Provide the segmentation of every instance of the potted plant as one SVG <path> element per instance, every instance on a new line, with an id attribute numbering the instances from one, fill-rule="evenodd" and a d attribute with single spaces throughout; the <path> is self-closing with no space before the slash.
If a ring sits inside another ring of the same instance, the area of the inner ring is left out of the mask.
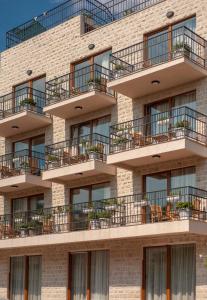
<path id="1" fill-rule="evenodd" d="M 100 78 L 96 77 L 98 78 L 89 79 L 88 82 L 88 89 L 89 91 L 93 91 L 97 89 L 98 90 L 100 90 L 101 82 L 101 78 Z"/>
<path id="2" fill-rule="evenodd" d="M 59 159 L 56 155 L 48 154 L 47 161 L 48 159 L 48 169 L 54 168 L 59 166 Z"/>
<path id="3" fill-rule="evenodd" d="M 179 216 L 181 220 L 189 219 L 191 215 L 193 206 L 192 203 L 188 202 L 184 202 L 180 201 L 181 202 L 177 202 L 176 206 L 176 210 L 177 208 L 179 212 Z"/>
<path id="4" fill-rule="evenodd" d="M 173 56 L 173 58 L 177 58 L 183 56 L 183 55 L 188 57 L 190 56 L 191 48 L 188 44 L 184 42 L 179 42 L 179 41 L 175 43 L 172 48 Z"/>
<path id="5" fill-rule="evenodd" d="M 110 211 L 105 210 L 98 212 L 98 217 L 100 221 L 100 226 L 102 229 L 107 228 L 110 226 L 110 220 L 112 216 L 112 212 Z"/>
<path id="6" fill-rule="evenodd" d="M 113 70 L 114 78 L 117 79 L 123 74 L 124 69 L 125 69 L 123 65 L 119 64 L 115 63 L 117 64 L 114 64 Z"/>
<path id="7" fill-rule="evenodd" d="M 52 233 L 53 231 L 53 227 L 54 223 L 52 217 L 52 215 L 50 214 L 47 214 L 43 215 L 43 233 Z"/>
<path id="8" fill-rule="evenodd" d="M 21 223 L 19 227 L 20 231 L 20 236 L 22 237 L 26 237 L 28 234 L 28 224 L 22 223 L 22 225 Z"/>
<path id="9" fill-rule="evenodd" d="M 21 169 L 21 173 L 24 173 L 29 170 L 30 164 L 29 166 L 29 162 L 22 162 L 20 165 Z"/>
<path id="10" fill-rule="evenodd" d="M 174 128 L 175 130 L 176 138 L 179 138 L 184 137 L 185 130 L 190 128 L 189 123 L 189 121 L 185 120 L 180 120 L 182 121 L 178 121 L 175 125 Z"/>
<path id="11" fill-rule="evenodd" d="M 160 116 L 157 122 L 158 125 L 161 126 L 167 125 L 169 122 L 169 117 L 167 116 Z"/>
<path id="12" fill-rule="evenodd" d="M 42 227 L 42 223 L 40 221 L 36 220 L 32 220 L 29 224 L 28 222 L 28 230 L 29 236 L 33 236 L 37 234 L 38 234 L 40 228 Z"/>
<path id="13" fill-rule="evenodd" d="M 22 100 L 21 99 L 20 106 L 23 107 L 25 108 L 23 109 L 29 109 L 34 110 L 35 105 L 36 107 L 36 102 L 31 98 L 26 98 Z"/>
<path id="14" fill-rule="evenodd" d="M 89 222 L 90 226 L 91 231 L 92 230 L 99 229 L 100 227 L 100 222 L 98 214 L 96 211 L 91 211 L 93 212 L 89 212 L 88 217 Z"/>
<path id="15" fill-rule="evenodd" d="M 116 151 L 126 150 L 126 146 L 128 141 L 129 141 L 126 137 L 122 136 L 120 136 L 116 137 L 114 140 L 113 138 L 112 145 L 113 149 L 116 153 Z"/>
<path id="16" fill-rule="evenodd" d="M 92 147 L 87 148 L 87 152 L 89 156 L 89 159 L 99 159 L 100 157 L 101 152 L 100 154 L 100 148 L 98 146 L 94 145 L 90 146 Z"/>
<path id="17" fill-rule="evenodd" d="M 180 198 L 179 193 L 175 191 L 171 191 L 167 197 L 167 202 L 171 202 L 169 203 L 173 202 L 177 202 Z"/>
<path id="18" fill-rule="evenodd" d="M 105 205 L 104 207 L 106 211 L 115 211 L 117 209 L 118 205 L 118 200 L 115 198 L 110 198 L 112 199 L 108 199 L 104 201 Z"/>
<path id="19" fill-rule="evenodd" d="M 57 226 L 59 232 L 60 231 L 66 231 L 68 230 L 69 218 L 69 206 L 60 206 L 56 208 L 54 212 L 55 225 Z"/>

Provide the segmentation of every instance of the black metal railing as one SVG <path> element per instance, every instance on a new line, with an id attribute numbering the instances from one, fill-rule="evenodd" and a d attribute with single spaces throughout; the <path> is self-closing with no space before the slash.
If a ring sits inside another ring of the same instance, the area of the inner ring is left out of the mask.
<path id="1" fill-rule="evenodd" d="M 7 154 L 0 156 L 0 179 L 3 179 L 15 176 L 26 174 L 30 174 L 40 176 L 45 167 L 45 155 L 42 153 L 26 150 L 21 150 L 23 151 L 19 151 L 12 153 Z"/>
<path id="2" fill-rule="evenodd" d="M 62 101 L 66 99 L 75 97 L 91 91 L 97 91 L 113 96 L 116 94 L 106 86 L 109 78 L 109 70 L 103 67 L 96 64 L 93 64 L 70 73 L 54 79 L 47 82 L 46 85 L 47 96 L 46 105 L 50 105 L 57 102 Z"/>
<path id="3" fill-rule="evenodd" d="M 0 96 L 0 119 L 2 119 L 24 111 L 30 111 L 35 112 L 39 114 L 43 114 L 43 108 L 45 105 L 46 95 L 45 93 L 38 90 L 27 87 L 20 89 L 15 92 L 2 96 Z"/>
<path id="4" fill-rule="evenodd" d="M 187 186 L 172 189 L 168 191 L 164 190 L 155 192 L 118 197 L 96 201 L 41 209 L 33 211 L 21 212 L 17 212 L 10 214 L 0 216 L 0 239 L 30 236 L 74 231 L 87 230 L 104 229 L 124 226 L 141 225 L 160 222 L 168 222 L 188 220 L 197 220 L 203 222 L 207 222 L 207 191 Z"/>
<path id="5" fill-rule="evenodd" d="M 110 131 L 110 154 L 120 152 L 136 148 L 170 141 L 184 138 L 188 138 L 207 146 L 207 116 L 188 107 L 180 107 L 178 108 L 174 108 L 169 111 L 157 114 L 144 116 L 145 117 L 122 123 L 111 126 Z"/>
<path id="6" fill-rule="evenodd" d="M 166 0 L 110 0 L 104 4 L 100 1 L 94 0 L 68 0 L 56 7 L 51 10 L 47 11 L 40 15 L 12 29 L 6 33 L 6 47 L 10 48 L 37 35 L 66 21 L 71 19 L 76 16 L 81 15 L 83 16 L 84 28 L 85 33 L 116 20 L 128 15 L 134 12 L 140 11 L 154 5 Z"/>
<path id="7" fill-rule="evenodd" d="M 126 76 L 132 73 L 141 71 L 148 68 L 165 63 L 172 60 L 178 59 L 183 57 L 187 58 L 196 64 L 203 68 L 206 68 L 206 41 L 194 32 L 189 29 L 185 27 L 181 27 L 173 30 L 170 35 L 167 31 L 147 40 L 118 51 L 111 54 L 111 65 L 110 67 L 112 71 L 111 77 L 110 79 L 112 80 Z"/>
<path id="8" fill-rule="evenodd" d="M 94 133 L 94 134 L 87 135 L 65 141 L 50 145 L 46 147 L 46 168 L 51 169 L 58 168 L 63 166 L 76 164 L 85 162 L 91 160 L 98 160 L 105 161 L 109 150 L 109 138 L 99 134 Z"/>

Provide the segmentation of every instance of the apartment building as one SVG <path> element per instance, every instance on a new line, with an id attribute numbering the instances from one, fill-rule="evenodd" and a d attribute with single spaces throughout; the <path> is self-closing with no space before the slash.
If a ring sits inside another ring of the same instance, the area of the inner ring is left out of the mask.
<path id="1" fill-rule="evenodd" d="M 116 300 L 120 299 L 141 300 L 204 300 L 207 296 L 207 106 L 207 4 L 205 0 L 155 0 L 129 1 L 111 0 L 105 3 L 94 0 L 70 0 L 7 32 L 7 49 L 1 53 L 0 78 L 0 289 L 0 300 Z"/>

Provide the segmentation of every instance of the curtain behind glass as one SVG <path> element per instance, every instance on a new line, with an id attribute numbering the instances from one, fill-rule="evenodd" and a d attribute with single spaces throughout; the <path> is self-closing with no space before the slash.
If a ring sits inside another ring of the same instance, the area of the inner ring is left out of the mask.
<path id="1" fill-rule="evenodd" d="M 29 276 L 28 297 L 29 300 L 41 300 L 41 273 L 42 275 L 41 268 L 41 256 L 33 256 L 29 257 Z"/>
<path id="2" fill-rule="evenodd" d="M 72 294 L 72 300 L 86 300 L 87 282 L 87 262 L 88 258 L 87 253 L 74 253 L 76 254 L 72 254 L 72 284 L 71 288 Z"/>
<path id="3" fill-rule="evenodd" d="M 11 260 L 11 300 L 24 300 L 24 276 L 25 262 L 25 258 L 23 257 L 12 257 Z"/>
<path id="4" fill-rule="evenodd" d="M 109 255 L 108 251 L 93 251 L 91 254 L 91 300 L 106 300 L 108 299 L 108 295 L 109 283 L 108 285 L 109 277 Z"/>
<path id="5" fill-rule="evenodd" d="M 148 248 L 146 251 L 146 299 L 149 300 L 165 300 L 166 298 L 166 275 L 167 269 L 166 271 L 167 265 L 166 261 L 167 259 L 167 251 L 166 247 L 158 247 L 156 248 Z"/>
<path id="6" fill-rule="evenodd" d="M 189 186 L 196 187 L 196 172 L 195 167 L 187 167 L 189 168 L 185 168 L 171 171 L 171 187 L 172 189 L 181 187 L 185 187 Z"/>
<path id="7" fill-rule="evenodd" d="M 195 245 L 180 245 L 178 246 L 172 246 L 171 255 L 171 282 L 172 300 L 195 300 L 195 290 L 196 272 Z"/>

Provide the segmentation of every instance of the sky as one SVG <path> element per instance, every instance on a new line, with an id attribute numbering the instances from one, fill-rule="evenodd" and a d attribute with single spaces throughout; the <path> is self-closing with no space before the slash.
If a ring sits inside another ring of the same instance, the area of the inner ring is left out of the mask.
<path id="1" fill-rule="evenodd" d="M 63 0 L 0 0 L 0 51 L 4 50 L 5 49 L 6 37 L 6 32 L 15 27 L 29 20 L 34 17 L 39 15 L 45 11 L 49 10 L 50 9 L 63 2 L 65 1 Z"/>

